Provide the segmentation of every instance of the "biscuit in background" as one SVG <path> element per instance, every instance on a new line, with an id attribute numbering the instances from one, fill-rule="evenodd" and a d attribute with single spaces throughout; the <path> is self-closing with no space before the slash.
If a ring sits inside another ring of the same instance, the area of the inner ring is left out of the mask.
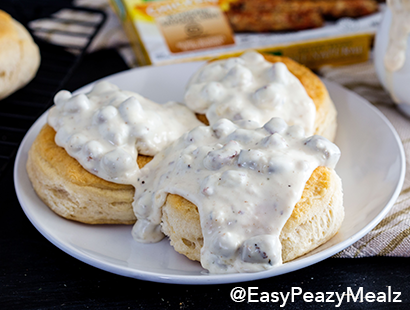
<path id="1" fill-rule="evenodd" d="M 0 10 L 0 99 L 3 99 L 24 86 L 33 79 L 38 69 L 40 62 L 40 56 L 39 49 L 26 29 L 18 22 L 5 12 Z"/>

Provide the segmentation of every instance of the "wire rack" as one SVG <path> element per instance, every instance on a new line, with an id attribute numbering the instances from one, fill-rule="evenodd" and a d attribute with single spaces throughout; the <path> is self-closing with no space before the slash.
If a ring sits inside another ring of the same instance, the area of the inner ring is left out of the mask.
<path id="1" fill-rule="evenodd" d="M 66 83 L 94 38 L 106 20 L 106 14 L 100 10 L 78 7 L 63 8 L 67 14 L 53 14 L 45 19 L 34 21 L 25 26 L 32 33 L 33 37 L 40 49 L 41 63 L 35 78 L 26 86 L 0 102 L 0 179 L 4 174 L 12 165 L 18 148 L 25 134 L 38 117 L 48 109 L 53 103 L 53 97 Z M 73 17 L 82 16 L 81 20 Z"/>

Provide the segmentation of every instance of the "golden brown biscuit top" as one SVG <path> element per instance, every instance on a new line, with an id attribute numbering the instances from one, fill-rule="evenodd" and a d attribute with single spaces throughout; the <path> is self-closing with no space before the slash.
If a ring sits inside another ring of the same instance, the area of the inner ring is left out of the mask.
<path id="1" fill-rule="evenodd" d="M 307 182 L 303 191 L 301 198 L 296 205 L 290 217 L 289 223 L 293 223 L 295 227 L 301 222 L 305 220 L 305 218 L 310 211 L 313 203 L 311 202 L 315 199 L 320 199 L 331 186 L 331 171 L 328 167 L 320 167 L 316 168 Z M 291 227 L 287 227 L 288 229 L 292 229 Z"/>
<path id="2" fill-rule="evenodd" d="M 17 39 L 18 35 L 14 25 L 13 24 L 13 20 L 9 14 L 1 10 L 0 11 L 0 40 L 8 39 Z"/>

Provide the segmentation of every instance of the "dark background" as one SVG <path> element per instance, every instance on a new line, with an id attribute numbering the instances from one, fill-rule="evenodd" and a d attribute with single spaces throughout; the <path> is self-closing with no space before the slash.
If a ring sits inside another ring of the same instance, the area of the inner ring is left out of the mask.
<path id="1" fill-rule="evenodd" d="M 387 287 L 391 286 L 392 291 L 401 292 L 402 303 L 391 303 L 343 302 L 340 309 L 410 309 L 410 260 L 406 258 L 396 258 L 378 257 L 355 259 L 330 258 L 312 266 L 290 273 L 272 278 L 244 283 L 202 286 L 188 285 L 175 285 L 147 282 L 115 275 L 92 267 L 64 253 L 44 238 L 33 226 L 24 214 L 16 197 L 12 174 L 12 164 L 0 178 L 1 205 L 0 212 L 0 309 L 208 309 L 279 308 L 280 303 L 234 303 L 229 296 L 233 287 L 259 287 L 255 292 L 290 292 L 293 287 L 299 287 L 305 292 L 345 292 L 349 286 L 355 292 L 361 286 L 365 292 L 387 292 Z M 96 79 L 128 69 L 126 65 L 115 50 L 105 50 L 85 55 L 63 88 L 72 91 Z M 56 6 L 70 5 L 71 1 L 16 1 L 0 0 L 0 7 L 24 24 L 41 16 L 47 16 L 56 10 Z M 300 296 L 293 302 L 287 301 L 285 309 L 325 309 L 334 308 L 337 303 L 305 303 Z"/>

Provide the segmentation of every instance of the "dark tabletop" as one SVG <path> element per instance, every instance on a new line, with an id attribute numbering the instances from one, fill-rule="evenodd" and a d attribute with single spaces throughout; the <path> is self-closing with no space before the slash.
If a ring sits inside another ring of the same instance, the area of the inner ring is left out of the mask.
<path id="1" fill-rule="evenodd" d="M 363 289 L 363 296 L 370 292 L 381 298 L 386 297 L 386 302 L 370 302 L 364 299 L 354 302 L 351 295 L 349 303 L 345 295 L 339 309 L 410 309 L 410 258 L 377 257 L 354 259 L 330 258 L 312 266 L 277 277 L 249 282 L 233 284 L 200 286 L 190 285 L 174 285 L 148 282 L 129 278 L 109 273 L 88 265 L 70 256 L 53 245 L 38 232 L 26 217 L 20 206 L 15 193 L 11 165 L 0 179 L 1 202 L 0 247 L 0 309 L 206 309 L 279 308 L 283 301 L 280 294 L 290 294 L 284 309 L 322 309 L 337 308 L 339 302 L 335 293 L 341 294 L 351 291 L 355 295 Z M 65 88 L 71 91 L 96 79 L 128 69 L 126 65 L 115 50 L 104 50 L 85 56 L 67 83 Z M 231 298 L 231 290 L 239 286 L 255 294 L 241 302 L 234 302 Z M 299 292 L 305 293 L 310 292 L 304 300 Z M 402 302 L 393 303 L 395 297 Z M 293 303 L 290 296 L 295 292 Z M 400 297 L 393 292 L 401 292 Z M 19 1 L 8 1 L 13 4 Z"/>

